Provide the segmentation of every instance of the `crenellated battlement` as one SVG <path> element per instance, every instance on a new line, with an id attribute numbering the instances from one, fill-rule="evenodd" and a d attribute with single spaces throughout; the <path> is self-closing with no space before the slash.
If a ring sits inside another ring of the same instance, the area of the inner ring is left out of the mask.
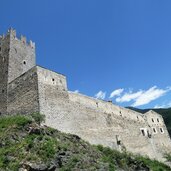
<path id="1" fill-rule="evenodd" d="M 6 34 L 4 34 L 0 35 L 0 41 L 2 41 L 8 38 L 14 39 L 19 41 L 23 43 L 23 44 L 32 48 L 33 49 L 35 49 L 35 42 L 34 42 L 31 40 L 27 41 L 27 38 L 24 36 L 23 35 L 17 36 L 17 33 L 15 29 L 11 28 L 9 28 Z"/>

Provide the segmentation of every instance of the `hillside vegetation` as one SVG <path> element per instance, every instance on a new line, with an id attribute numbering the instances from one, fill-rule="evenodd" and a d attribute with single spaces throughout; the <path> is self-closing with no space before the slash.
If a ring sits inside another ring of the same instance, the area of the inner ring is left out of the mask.
<path id="1" fill-rule="evenodd" d="M 75 135 L 66 134 L 52 128 L 44 126 L 40 126 L 40 122 L 42 119 L 41 115 L 35 114 L 32 118 L 27 116 L 22 116 L 18 115 L 14 116 L 2 117 L 0 119 L 0 171 L 71 171 L 81 171 L 92 171 L 96 170 L 103 171 L 115 171 L 113 170 L 124 171 L 170 171 L 171 169 L 164 164 L 157 161 L 142 157 L 133 155 L 126 152 L 122 153 L 102 146 L 93 146 L 88 143 L 84 141 L 79 137 Z M 168 159 L 170 160 L 170 155 L 167 155 Z"/>
<path id="2" fill-rule="evenodd" d="M 167 128 L 170 136 L 171 138 L 171 108 L 165 109 L 139 109 L 131 107 L 128 107 L 128 108 L 133 110 L 144 114 L 145 113 L 149 111 L 150 110 L 152 110 L 162 115 L 162 117 L 163 117 Z"/>

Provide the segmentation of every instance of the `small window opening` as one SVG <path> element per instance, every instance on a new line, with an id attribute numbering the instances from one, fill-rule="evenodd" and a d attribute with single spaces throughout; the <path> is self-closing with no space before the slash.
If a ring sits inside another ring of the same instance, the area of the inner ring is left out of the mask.
<path id="1" fill-rule="evenodd" d="M 2 93 L 6 92 L 4 91 L 6 90 L 2 90 Z"/>
<path id="2" fill-rule="evenodd" d="M 152 122 L 154 122 L 154 119 L 152 117 Z"/>
<path id="3" fill-rule="evenodd" d="M 96 102 L 97 108 L 98 106 L 98 102 Z"/>
<path id="4" fill-rule="evenodd" d="M 121 140 L 117 140 L 117 145 L 121 145 Z"/>
<path id="5" fill-rule="evenodd" d="M 1 48 L 0 46 L 0 50 L 1 52 Z"/>
<path id="6" fill-rule="evenodd" d="M 141 132 L 143 136 L 145 136 L 145 132 L 142 128 Z"/>
<path id="7" fill-rule="evenodd" d="M 151 137 L 151 133 L 150 135 L 149 131 L 147 131 L 147 134 L 150 139 Z"/>
<path id="8" fill-rule="evenodd" d="M 154 128 L 153 127 L 153 132 L 156 133 L 156 129 Z"/>
<path id="9" fill-rule="evenodd" d="M 26 61 L 23 61 L 23 64 L 26 65 Z"/>
<path id="10" fill-rule="evenodd" d="M 121 145 L 121 139 L 119 135 L 116 135 L 116 141 L 117 145 Z"/>
<path id="11" fill-rule="evenodd" d="M 157 118 L 157 122 L 159 122 L 159 118 Z"/>
<path id="12" fill-rule="evenodd" d="M 137 115 L 137 119 L 139 122 L 139 117 Z"/>
<path id="13" fill-rule="evenodd" d="M 163 128 L 160 128 L 160 132 L 163 133 L 164 133 Z"/>
<path id="14" fill-rule="evenodd" d="M 52 79 L 53 83 L 55 80 L 53 77 Z"/>
<path id="15" fill-rule="evenodd" d="M 0 116 L 2 114 L 0 111 Z"/>

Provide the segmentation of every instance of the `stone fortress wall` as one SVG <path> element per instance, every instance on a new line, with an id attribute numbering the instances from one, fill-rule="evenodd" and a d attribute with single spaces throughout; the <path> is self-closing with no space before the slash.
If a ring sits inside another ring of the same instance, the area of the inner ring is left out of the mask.
<path id="1" fill-rule="evenodd" d="M 15 30 L 9 30 L 6 36 L 0 37 L 0 113 L 1 115 L 21 113 L 22 114 L 29 114 L 35 112 L 39 112 L 46 115 L 45 124 L 64 132 L 75 134 L 88 141 L 93 144 L 99 144 L 120 150 L 127 150 L 133 153 L 137 153 L 161 160 L 163 160 L 163 153 L 171 149 L 171 141 L 167 130 L 163 120 L 162 116 L 152 111 L 147 112 L 145 115 L 113 104 L 112 103 L 96 99 L 80 94 L 78 94 L 68 91 L 66 78 L 65 76 L 35 65 L 35 47 L 34 43 L 27 44 L 25 38 L 17 39 Z"/>

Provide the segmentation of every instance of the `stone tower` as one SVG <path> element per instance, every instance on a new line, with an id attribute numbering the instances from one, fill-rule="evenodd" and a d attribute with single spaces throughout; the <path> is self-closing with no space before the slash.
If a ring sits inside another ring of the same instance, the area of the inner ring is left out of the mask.
<path id="1" fill-rule="evenodd" d="M 25 37 L 21 36 L 19 40 L 16 36 L 16 31 L 12 29 L 9 29 L 6 35 L 1 36 L 0 39 L 0 98 L 0 114 L 2 115 L 7 113 L 7 109 L 8 85 L 11 82 L 21 75 L 28 71 L 30 69 L 35 66 L 35 45 L 31 40 L 28 44 Z"/>

